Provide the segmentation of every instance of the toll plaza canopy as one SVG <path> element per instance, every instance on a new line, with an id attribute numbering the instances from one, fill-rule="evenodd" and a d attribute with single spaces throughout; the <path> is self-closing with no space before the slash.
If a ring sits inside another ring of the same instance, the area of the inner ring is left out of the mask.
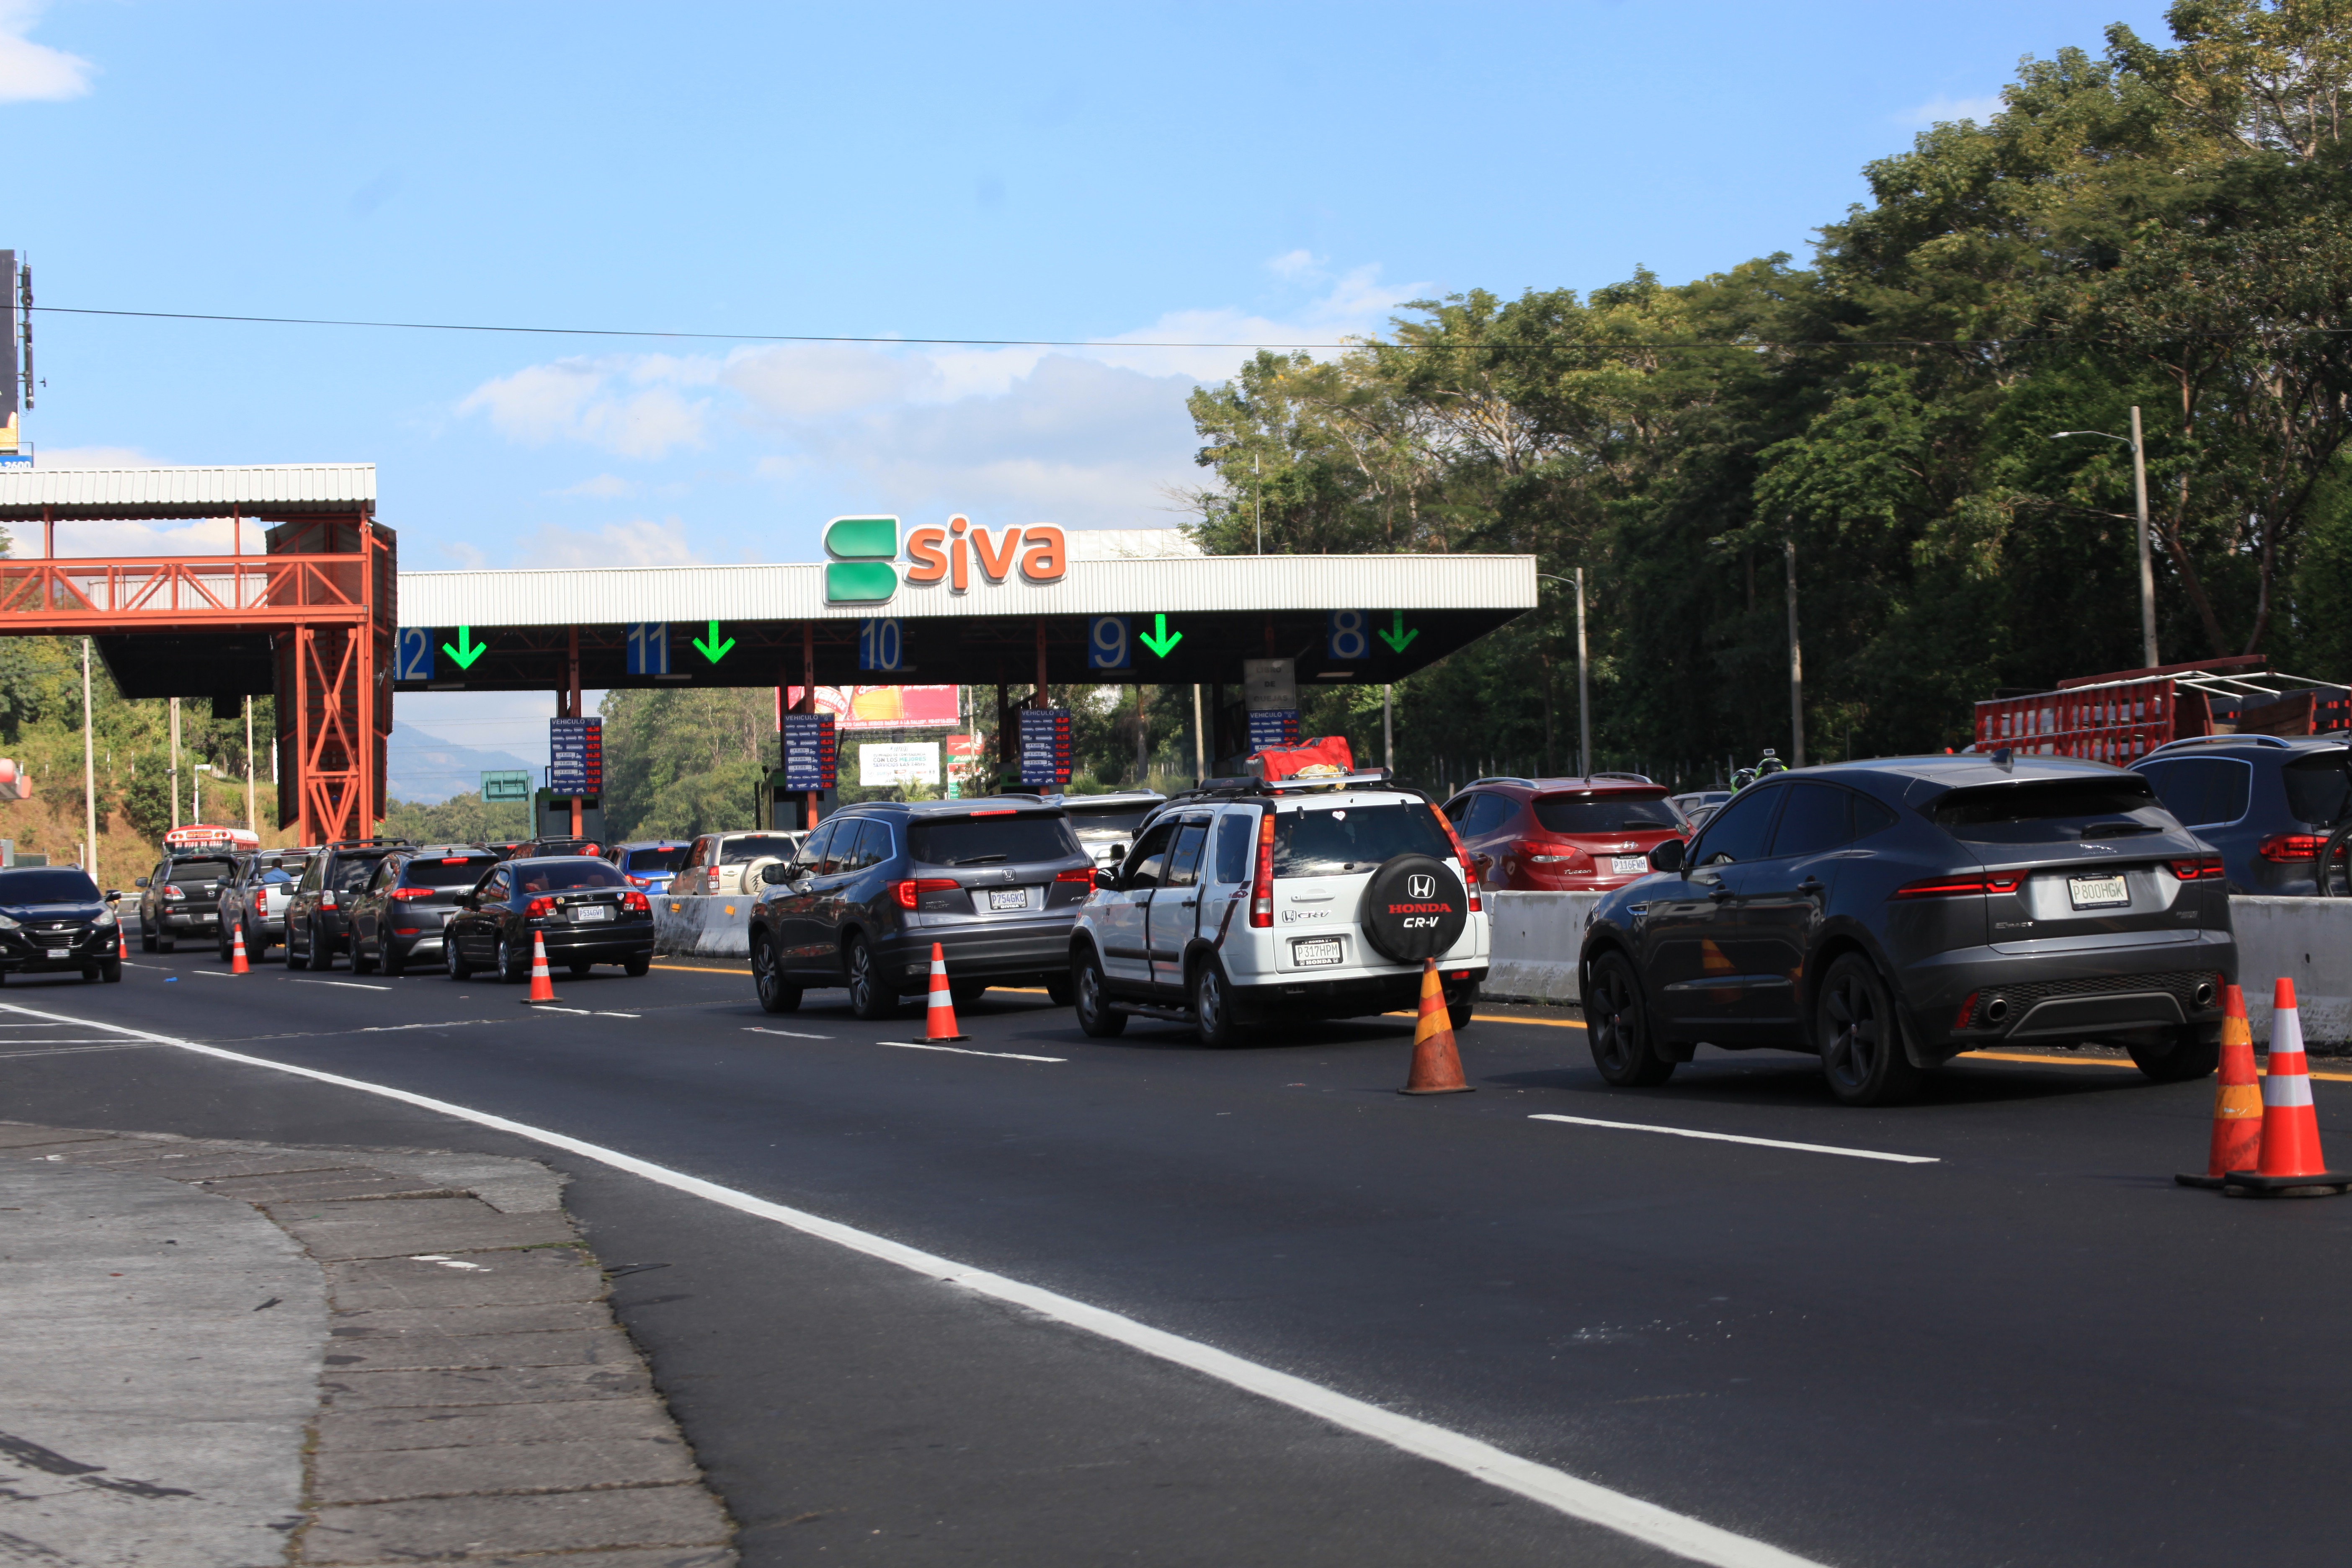
<path id="1" fill-rule="evenodd" d="M 1202 555 L 1179 530 L 1007 531 L 993 542 L 979 529 L 961 591 L 947 568 L 927 582 L 945 529 L 911 531 L 906 562 L 874 542 L 852 562 L 785 564 L 403 573 L 399 580 L 398 689 L 513 689 L 669 686 L 1107 683 L 1243 683 L 1244 659 L 1295 659 L 1296 679 L 1389 682 L 1421 668 L 1536 606 L 1538 581 L 1531 555 Z"/>

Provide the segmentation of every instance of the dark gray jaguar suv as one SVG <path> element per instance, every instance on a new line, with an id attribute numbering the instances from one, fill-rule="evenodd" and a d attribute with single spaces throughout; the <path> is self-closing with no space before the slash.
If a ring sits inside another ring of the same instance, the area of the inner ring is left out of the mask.
<path id="1" fill-rule="evenodd" d="M 1660 1084 L 1702 1044 L 1818 1052 L 1836 1096 L 1853 1104 L 1895 1103 L 1916 1090 L 1923 1073 L 1965 1051 L 2005 1042 L 2119 1044 L 2157 1080 L 2200 1078 L 2216 1065 L 2222 987 L 2236 977 L 2237 956 L 2220 859 L 2160 805 L 2144 776 L 2094 762 L 2001 753 L 1884 760 L 1783 773 L 1738 793 L 1689 844 L 1670 840 L 1650 855 L 1656 873 L 1604 896 L 1588 921 L 1579 969 L 1591 1047 L 1602 1077 L 1614 1085 Z"/>

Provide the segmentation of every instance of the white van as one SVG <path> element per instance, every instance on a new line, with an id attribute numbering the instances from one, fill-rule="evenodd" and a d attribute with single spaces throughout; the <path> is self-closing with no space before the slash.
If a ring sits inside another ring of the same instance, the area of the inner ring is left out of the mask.
<path id="1" fill-rule="evenodd" d="M 1384 771 L 1328 779 L 1234 782 L 1178 797 L 1146 824 L 1118 867 L 1102 869 L 1077 916 L 1072 940 L 1073 1000 L 1082 1029 L 1097 1038 L 1118 1035 L 1132 1015 L 1192 1023 L 1205 1044 L 1232 1045 L 1251 1026 L 1286 1018 L 1336 1018 L 1415 1008 L 1425 960 L 1435 958 L 1454 1027 L 1465 1026 L 1488 966 L 1489 927 L 1462 847 L 1447 821 L 1422 792 L 1392 784 Z"/>

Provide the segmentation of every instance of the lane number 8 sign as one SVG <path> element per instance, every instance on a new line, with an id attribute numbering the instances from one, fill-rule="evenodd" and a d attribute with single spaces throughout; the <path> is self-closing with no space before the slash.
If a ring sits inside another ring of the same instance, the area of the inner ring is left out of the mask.
<path id="1" fill-rule="evenodd" d="M 1361 661 L 1369 657 L 1370 630 L 1367 612 L 1360 610 L 1337 610 L 1329 613 L 1327 643 L 1328 658 L 1337 661 Z"/>

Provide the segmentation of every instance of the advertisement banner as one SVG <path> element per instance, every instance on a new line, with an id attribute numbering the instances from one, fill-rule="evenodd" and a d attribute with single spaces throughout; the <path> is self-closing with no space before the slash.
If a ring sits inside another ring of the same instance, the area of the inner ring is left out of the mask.
<path id="1" fill-rule="evenodd" d="M 959 724 L 958 689 L 952 685 L 931 686 L 856 686 L 816 689 L 817 710 L 833 716 L 842 730 L 954 728 Z M 778 689 L 779 719 L 797 704 L 804 689 L 795 686 Z"/>
<path id="2" fill-rule="evenodd" d="M 858 744 L 859 784 L 867 787 L 914 784 L 937 786 L 940 782 L 940 748 L 938 742 L 869 742 Z"/>

